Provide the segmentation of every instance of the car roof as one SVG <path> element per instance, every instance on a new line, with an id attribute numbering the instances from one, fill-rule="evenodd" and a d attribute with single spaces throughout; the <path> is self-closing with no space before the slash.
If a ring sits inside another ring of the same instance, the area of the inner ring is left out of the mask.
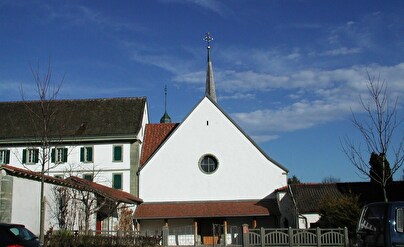
<path id="1" fill-rule="evenodd" d="M 0 227 L 25 227 L 25 225 L 21 224 L 17 224 L 9 223 L 0 222 Z"/>

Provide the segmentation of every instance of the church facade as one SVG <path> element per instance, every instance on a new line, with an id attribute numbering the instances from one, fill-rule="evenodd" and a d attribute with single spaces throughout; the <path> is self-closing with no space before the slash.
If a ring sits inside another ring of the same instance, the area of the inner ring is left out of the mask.
<path id="1" fill-rule="evenodd" d="M 204 244 L 212 243 L 212 232 L 212 225 L 218 225 L 222 227 L 222 231 L 227 232 L 231 226 L 240 226 L 245 223 L 253 227 L 279 227 L 281 222 L 281 217 L 276 197 L 272 192 L 287 184 L 287 169 L 267 155 L 230 117 L 217 103 L 213 74 L 212 63 L 210 59 L 210 45 L 208 45 L 208 63 L 206 77 L 206 94 L 184 120 L 179 124 L 163 123 L 146 125 L 145 138 L 142 150 L 142 155 L 139 173 L 139 196 L 145 201 L 134 211 L 138 229 L 142 232 L 152 232 L 165 226 L 179 228 L 188 226 L 192 228 L 194 237 L 193 241 Z"/>

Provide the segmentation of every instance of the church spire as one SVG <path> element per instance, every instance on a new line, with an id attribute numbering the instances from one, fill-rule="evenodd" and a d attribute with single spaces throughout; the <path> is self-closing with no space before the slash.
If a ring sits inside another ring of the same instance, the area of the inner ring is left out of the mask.
<path id="1" fill-rule="evenodd" d="M 165 112 L 163 116 L 161 117 L 160 122 L 161 123 L 171 123 L 171 118 L 167 113 L 167 85 L 165 85 Z"/>
<path id="2" fill-rule="evenodd" d="M 212 63 L 210 57 L 210 47 L 211 49 L 210 42 L 214 40 L 213 39 L 210 35 L 209 31 L 207 34 L 206 32 L 204 39 L 207 43 L 207 60 L 208 66 L 207 64 L 206 81 L 206 89 L 205 94 L 209 96 L 216 102 L 217 102 L 213 73 L 213 68 Z"/>

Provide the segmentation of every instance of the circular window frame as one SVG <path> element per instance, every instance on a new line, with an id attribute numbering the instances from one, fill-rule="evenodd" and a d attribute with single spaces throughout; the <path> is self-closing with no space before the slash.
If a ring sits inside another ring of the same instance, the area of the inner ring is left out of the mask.
<path id="1" fill-rule="evenodd" d="M 218 159 L 215 155 L 209 153 L 207 154 L 202 155 L 198 162 L 198 166 L 202 173 L 209 175 L 213 174 L 214 173 L 218 170 L 219 166 L 220 163 Z M 202 161 L 208 157 L 209 157 L 214 160 L 216 164 L 216 168 L 212 171 L 205 171 L 202 167 Z"/>

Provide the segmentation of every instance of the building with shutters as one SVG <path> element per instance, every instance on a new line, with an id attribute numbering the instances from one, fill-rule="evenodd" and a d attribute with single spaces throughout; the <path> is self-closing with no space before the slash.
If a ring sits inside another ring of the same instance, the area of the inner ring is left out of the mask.
<path id="1" fill-rule="evenodd" d="M 134 98 L 93 99 L 85 100 L 57 100 L 47 103 L 54 116 L 50 121 L 49 128 L 46 136 L 47 144 L 43 149 L 44 135 L 36 117 L 40 107 L 40 101 L 16 102 L 0 102 L 0 114 L 2 118 L 0 125 L 0 165 L 8 164 L 13 167 L 36 173 L 41 172 L 42 163 L 45 165 L 45 175 L 58 178 L 65 178 L 74 176 L 95 182 L 114 189 L 128 192 L 137 198 L 139 189 L 137 177 L 144 134 L 145 125 L 149 122 L 146 97 Z M 39 231 L 39 184 L 30 174 L 18 177 L 12 176 L 3 170 L 0 183 L 0 221 L 7 221 L 25 224 L 37 234 Z M 113 218 L 108 218 L 92 226 L 93 230 L 114 226 Z M 48 211 L 45 229 L 56 225 L 55 220 L 50 219 L 52 214 Z M 47 186 L 46 198 L 49 204 L 52 200 L 51 186 Z M 29 114 L 34 111 L 34 115 Z M 22 206 L 21 201 L 25 202 Z"/>

